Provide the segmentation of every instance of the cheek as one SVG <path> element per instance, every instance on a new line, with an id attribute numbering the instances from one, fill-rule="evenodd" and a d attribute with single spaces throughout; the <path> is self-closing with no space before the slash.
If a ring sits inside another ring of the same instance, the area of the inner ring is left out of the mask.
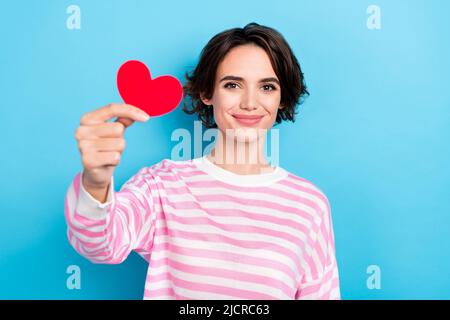
<path id="1" fill-rule="evenodd" d="M 240 100 L 240 95 L 236 92 L 231 92 L 219 91 L 216 97 L 215 101 L 218 108 L 219 109 L 225 111 L 229 110 L 237 106 L 239 106 Z"/>
<path id="2" fill-rule="evenodd" d="M 265 108 L 267 111 L 271 116 L 272 117 L 276 117 L 278 111 L 280 106 L 280 96 L 278 95 L 269 95 L 271 96 L 267 96 L 265 100 Z"/>
<path id="3" fill-rule="evenodd" d="M 213 105 L 214 107 L 214 115 L 217 125 L 225 121 L 229 121 L 227 116 L 230 112 L 232 110 L 239 106 L 240 100 L 239 96 L 236 94 L 232 94 L 228 93 L 218 92 L 215 97 Z"/>

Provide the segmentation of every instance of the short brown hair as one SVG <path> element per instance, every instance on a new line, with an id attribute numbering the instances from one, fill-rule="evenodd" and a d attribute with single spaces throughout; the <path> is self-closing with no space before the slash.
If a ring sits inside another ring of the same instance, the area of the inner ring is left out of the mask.
<path id="1" fill-rule="evenodd" d="M 243 28 L 235 28 L 224 31 L 214 36 L 202 50 L 198 64 L 191 74 L 186 72 L 187 81 L 183 87 L 184 95 L 184 111 L 189 114 L 197 113 L 198 117 L 207 128 L 217 128 L 214 118 L 213 109 L 204 104 L 201 99 L 201 94 L 206 99 L 211 99 L 214 90 L 216 73 L 219 64 L 230 50 L 238 45 L 254 44 L 265 50 L 269 57 L 273 68 L 280 81 L 281 93 L 281 100 L 280 105 L 285 106 L 278 111 L 275 123 L 279 125 L 284 119 L 294 122 L 297 111 L 297 106 L 303 102 L 302 98 L 309 94 L 304 81 L 304 77 L 299 64 L 289 45 L 282 35 L 277 30 L 253 22 L 248 24 Z M 188 96 L 192 99 L 190 106 L 186 100 Z"/>

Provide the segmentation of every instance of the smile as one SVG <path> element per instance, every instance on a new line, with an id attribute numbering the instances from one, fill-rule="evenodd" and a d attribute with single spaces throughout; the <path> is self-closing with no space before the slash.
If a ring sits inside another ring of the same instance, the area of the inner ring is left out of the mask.
<path id="1" fill-rule="evenodd" d="M 262 115 L 249 115 L 239 114 L 236 114 L 232 115 L 238 122 L 244 125 L 253 125 L 258 123 L 263 117 Z"/>

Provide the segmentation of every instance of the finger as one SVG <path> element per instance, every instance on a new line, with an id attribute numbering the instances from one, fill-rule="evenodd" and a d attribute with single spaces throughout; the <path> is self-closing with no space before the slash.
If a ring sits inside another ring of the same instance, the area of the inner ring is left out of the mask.
<path id="1" fill-rule="evenodd" d="M 75 133 L 76 140 L 90 139 L 107 138 L 119 138 L 123 136 L 125 129 L 124 125 L 119 122 L 114 122 L 110 123 L 104 123 L 93 126 L 86 126 L 86 125 L 78 127 Z"/>
<path id="2" fill-rule="evenodd" d="M 92 170 L 92 169 L 101 167 L 109 165 L 111 165 L 115 166 L 119 164 L 120 160 L 120 153 L 118 152 L 91 152 L 84 155 L 83 155 L 82 159 L 83 167 L 88 170 Z"/>
<path id="3" fill-rule="evenodd" d="M 83 153 L 87 153 L 95 151 L 101 152 L 112 151 L 116 151 L 122 153 L 125 148 L 125 139 L 119 138 L 101 138 L 103 139 L 87 140 L 80 140 L 78 144 L 79 150 Z"/>
<path id="4" fill-rule="evenodd" d="M 135 122 L 134 120 L 127 118 L 120 117 L 116 119 L 115 122 L 119 122 L 123 124 L 126 129 L 128 127 Z"/>
<path id="5" fill-rule="evenodd" d="M 105 122 L 115 117 L 122 117 L 131 119 L 135 121 L 146 121 L 150 118 L 145 112 L 138 108 L 134 106 L 126 104 L 111 104 L 93 111 L 87 113 L 82 116 L 80 123 L 82 125 L 93 125 Z"/>

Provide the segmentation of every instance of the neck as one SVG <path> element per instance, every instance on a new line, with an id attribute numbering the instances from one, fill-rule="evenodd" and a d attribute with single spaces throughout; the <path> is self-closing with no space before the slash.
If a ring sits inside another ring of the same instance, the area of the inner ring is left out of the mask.
<path id="1" fill-rule="evenodd" d="M 242 142 L 235 139 L 217 139 L 214 147 L 208 157 L 209 160 L 218 166 L 226 170 L 234 173 L 243 175 L 256 174 L 271 172 L 274 170 L 270 165 L 267 160 L 264 153 L 265 147 L 265 136 L 257 136 L 259 137 L 249 142 Z"/>

